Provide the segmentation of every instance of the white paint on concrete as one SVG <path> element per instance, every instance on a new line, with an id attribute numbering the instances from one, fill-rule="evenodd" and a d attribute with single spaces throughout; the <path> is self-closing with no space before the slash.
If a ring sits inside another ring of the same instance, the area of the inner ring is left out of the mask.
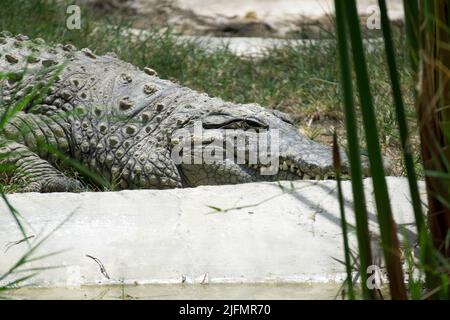
<path id="1" fill-rule="evenodd" d="M 283 191 L 277 183 L 261 183 L 219 186 L 208 186 L 190 189 L 152 190 L 73 194 L 64 193 L 46 194 L 12 194 L 7 197 L 26 222 L 27 234 L 36 236 L 30 240 L 35 244 L 69 216 L 69 220 L 49 237 L 32 255 L 36 256 L 66 250 L 60 253 L 30 264 L 28 268 L 59 265 L 63 268 L 42 271 L 29 282 L 37 286 L 74 286 L 90 284 L 145 283 L 267 283 L 321 282 L 342 280 L 344 268 L 334 258 L 342 259 L 343 254 L 339 212 L 334 181 L 299 181 L 282 183 Z M 3 249 L 12 242 L 23 238 L 4 203 L 0 207 L 0 275 L 12 266 L 27 249 L 25 242 Z M 393 210 L 397 223 L 412 223 L 413 219 L 406 179 L 388 178 Z M 371 195 L 371 179 L 365 180 L 372 231 L 377 231 Z M 347 201 L 347 215 L 350 223 L 354 223 L 351 202 L 350 182 L 344 182 L 344 194 Z M 104 266 L 110 279 L 106 278 L 95 261 L 85 255 L 97 257 Z M 414 229 L 408 228 L 407 236 L 414 242 Z M 229 210 L 225 212 L 218 212 L 208 206 Z M 351 233 L 351 244 L 355 247 L 355 239 Z"/>

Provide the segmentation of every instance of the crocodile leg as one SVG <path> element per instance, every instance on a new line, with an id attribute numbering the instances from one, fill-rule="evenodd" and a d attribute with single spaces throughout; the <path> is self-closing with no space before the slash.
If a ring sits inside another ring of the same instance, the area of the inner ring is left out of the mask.
<path id="1" fill-rule="evenodd" d="M 77 192 L 82 190 L 82 184 L 77 180 L 67 177 L 53 166 L 52 163 L 56 163 L 58 158 L 52 150 L 58 150 L 59 153 L 70 154 L 70 145 L 68 140 L 66 131 L 63 126 L 61 121 L 56 121 L 52 118 L 34 114 L 28 114 L 20 112 L 16 116 L 9 120 L 0 134 L 0 164 L 2 168 L 7 168 L 5 177 L 9 180 L 9 183 L 19 186 L 19 191 L 24 192 L 61 192 L 70 191 Z"/>
<path id="2" fill-rule="evenodd" d="M 42 159 L 28 148 L 22 144 L 2 138 L 0 138 L 0 165 L 4 170 L 8 179 L 8 183 L 19 186 L 18 192 L 77 192 L 82 190 L 82 184 L 77 180 L 67 177 L 62 173 L 51 165 L 48 161 Z"/>

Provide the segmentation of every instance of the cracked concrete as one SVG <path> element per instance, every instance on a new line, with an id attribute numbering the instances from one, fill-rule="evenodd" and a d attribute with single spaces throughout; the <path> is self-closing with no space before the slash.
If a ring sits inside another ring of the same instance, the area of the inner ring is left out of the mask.
<path id="1" fill-rule="evenodd" d="M 332 258 L 342 259 L 343 253 L 338 204 L 336 200 L 335 181 L 297 181 L 299 182 L 267 183 L 200 187 L 191 189 L 151 190 L 72 194 L 66 193 L 44 194 L 12 194 L 7 197 L 26 221 L 25 225 L 32 244 L 40 240 L 71 214 L 69 220 L 51 235 L 32 256 L 37 256 L 64 250 L 60 253 L 32 263 L 26 267 L 63 266 L 41 272 L 28 282 L 36 286 L 73 286 L 103 284 L 162 284 L 201 283 L 207 274 L 209 284 L 232 283 L 292 283 L 342 281 L 344 268 Z M 0 274 L 6 271 L 28 248 L 25 241 L 3 250 L 12 242 L 23 238 L 6 207 L 2 202 L 0 209 Z M 409 193 L 406 180 L 401 178 L 388 178 L 393 210 L 397 223 L 404 224 L 414 222 L 409 200 Z M 365 180 L 370 216 L 371 230 L 376 233 L 377 228 L 371 195 L 371 179 Z M 343 183 L 348 221 L 353 224 L 350 182 Z M 408 226 L 400 230 L 412 244 L 415 240 L 415 230 Z M 106 278 L 95 261 L 85 255 L 98 258 L 111 279 Z M 351 244 L 355 245 L 354 235 L 350 234 Z"/>

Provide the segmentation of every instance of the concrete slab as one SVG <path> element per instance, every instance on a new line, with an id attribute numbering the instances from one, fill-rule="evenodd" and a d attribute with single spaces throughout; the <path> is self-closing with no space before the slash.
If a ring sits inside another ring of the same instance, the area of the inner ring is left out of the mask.
<path id="1" fill-rule="evenodd" d="M 284 300 L 299 300 L 306 299 L 310 300 L 321 299 L 332 300 L 339 296 L 340 283 L 296 283 L 294 284 L 210 284 L 206 285 L 196 284 L 162 284 L 140 285 L 114 285 L 82 286 L 79 288 L 59 287 L 45 288 L 31 288 L 27 287 L 13 290 L 0 294 L 11 299 L 42 300 L 67 299 L 84 300 L 175 300 L 179 299 L 184 300 L 264 300 L 268 299 L 273 300 L 281 299 Z"/>
<path id="2" fill-rule="evenodd" d="M 99 193 L 12 194 L 7 197 L 24 219 L 31 244 L 36 244 L 66 219 L 69 219 L 47 239 L 31 256 L 35 257 L 56 252 L 60 253 L 30 263 L 26 268 L 53 266 L 61 267 L 40 272 L 28 282 L 35 286 L 70 286 L 112 284 L 249 283 L 293 283 L 339 281 L 343 279 L 343 266 L 332 258 L 342 259 L 343 253 L 338 204 L 336 198 L 336 181 L 299 181 L 295 182 L 245 184 L 241 185 L 209 186 L 190 189 L 124 191 Z M 0 275 L 13 265 L 28 249 L 26 242 L 15 243 L 23 238 L 6 206 L 3 202 L 0 206 Z M 406 179 L 388 178 L 393 210 L 397 223 L 406 224 L 413 222 Z M 343 182 L 347 214 L 350 223 L 354 223 L 351 201 L 351 182 Z M 365 180 L 369 209 L 373 212 L 371 179 Z M 410 226 L 401 231 L 411 243 L 415 241 L 414 230 Z M 376 216 L 370 213 L 372 231 L 377 232 Z M 352 247 L 355 243 L 354 235 L 350 234 Z"/>

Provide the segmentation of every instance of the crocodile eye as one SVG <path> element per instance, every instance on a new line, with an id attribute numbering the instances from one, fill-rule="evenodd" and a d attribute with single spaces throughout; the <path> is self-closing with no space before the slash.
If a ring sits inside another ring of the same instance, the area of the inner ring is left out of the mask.
<path id="1" fill-rule="evenodd" d="M 219 127 L 222 129 L 245 129 L 243 130 L 250 129 L 266 129 L 268 126 L 265 124 L 256 120 L 252 119 L 244 119 L 240 120 L 237 120 L 229 122 Z"/>
<path id="2" fill-rule="evenodd" d="M 203 122 L 203 129 L 240 129 L 244 130 L 253 129 L 267 129 L 268 125 L 256 118 L 250 117 L 242 118 L 238 118 L 230 116 L 219 115 L 215 115 L 206 118 Z"/>

